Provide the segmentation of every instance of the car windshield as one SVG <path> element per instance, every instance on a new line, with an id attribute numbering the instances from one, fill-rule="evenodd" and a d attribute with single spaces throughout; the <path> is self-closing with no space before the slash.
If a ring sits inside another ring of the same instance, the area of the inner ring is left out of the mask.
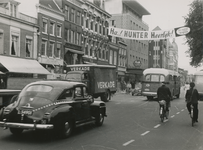
<path id="1" fill-rule="evenodd" d="M 81 74 L 75 73 L 69 73 L 71 74 L 67 74 L 66 78 L 67 80 L 76 81 L 81 81 Z"/>
<path id="2" fill-rule="evenodd" d="M 62 91 L 62 89 L 53 88 L 52 86 L 48 85 L 30 85 L 32 86 L 25 87 L 22 91 L 20 95 L 20 96 L 25 97 L 23 96 L 34 97 L 39 97 L 47 99 L 54 100 Z"/>

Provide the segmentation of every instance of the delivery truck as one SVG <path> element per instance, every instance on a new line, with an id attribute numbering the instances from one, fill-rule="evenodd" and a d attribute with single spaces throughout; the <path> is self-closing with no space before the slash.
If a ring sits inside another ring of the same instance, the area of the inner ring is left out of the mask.
<path id="1" fill-rule="evenodd" d="M 85 83 L 88 87 L 88 93 L 92 95 L 95 99 L 96 98 L 100 97 L 102 101 L 107 102 L 110 100 L 114 93 L 115 95 L 117 88 L 117 75 L 116 68 L 115 66 L 107 65 L 87 64 L 77 64 L 75 65 L 67 65 L 67 73 L 65 79 L 66 80 L 72 81 L 81 82 Z"/>

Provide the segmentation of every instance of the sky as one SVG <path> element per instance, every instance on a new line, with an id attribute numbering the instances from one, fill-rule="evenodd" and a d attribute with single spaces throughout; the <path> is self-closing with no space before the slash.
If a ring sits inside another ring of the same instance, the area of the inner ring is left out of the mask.
<path id="1" fill-rule="evenodd" d="M 143 17 L 143 21 L 147 23 L 149 27 L 149 30 L 153 30 L 156 26 L 158 26 L 163 30 L 165 30 L 183 26 L 185 25 L 185 19 L 182 17 L 186 16 L 189 12 L 190 4 L 194 1 L 192 0 L 137 0 L 145 9 L 149 11 L 151 15 L 147 15 Z M 191 66 L 190 67 L 189 61 L 190 63 L 190 58 L 188 57 L 187 56 L 185 52 L 189 49 L 187 44 L 185 44 L 186 40 L 185 41 L 185 36 L 180 36 L 182 37 L 176 37 L 175 40 L 178 46 L 178 52 L 179 58 L 178 63 L 178 67 L 184 69 L 184 70 L 188 70 L 189 74 L 193 74 L 194 72 L 198 71 L 203 68 L 203 67 L 195 68 Z"/>

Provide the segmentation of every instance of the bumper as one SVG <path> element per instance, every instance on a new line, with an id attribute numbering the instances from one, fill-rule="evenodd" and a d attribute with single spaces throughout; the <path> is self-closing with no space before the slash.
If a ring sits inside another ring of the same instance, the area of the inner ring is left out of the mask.
<path id="1" fill-rule="evenodd" d="M 145 96 L 151 96 L 156 97 L 157 95 L 157 93 L 155 92 L 142 92 L 142 95 Z"/>
<path id="2" fill-rule="evenodd" d="M 53 129 L 54 126 L 50 124 L 33 124 L 19 123 L 5 122 L 0 121 L 0 127 L 9 128 L 15 128 L 30 129 Z"/>

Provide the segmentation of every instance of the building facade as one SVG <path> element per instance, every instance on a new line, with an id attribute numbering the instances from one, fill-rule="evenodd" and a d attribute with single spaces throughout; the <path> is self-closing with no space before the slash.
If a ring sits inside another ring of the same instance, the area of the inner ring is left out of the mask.
<path id="1" fill-rule="evenodd" d="M 39 0 L 39 4 L 36 4 L 37 8 L 38 18 L 37 16 L 39 28 L 38 35 L 38 60 L 48 71 L 52 73 L 52 77 L 51 75 L 50 78 L 56 78 L 62 74 L 63 74 L 64 54 L 64 50 L 63 52 L 64 46 L 64 15 L 61 9 L 53 1 Z"/>
<path id="2" fill-rule="evenodd" d="M 141 5 L 136 1 L 134 0 L 107 0 L 105 6 L 105 10 L 112 15 L 112 16 L 109 21 L 109 26 L 113 26 L 119 28 L 127 29 L 131 30 L 148 31 L 149 27 L 148 26 L 142 19 L 143 15 L 149 15 L 150 13 Z M 141 80 L 142 76 L 142 73 L 144 69 L 148 68 L 148 42 L 149 41 L 124 39 L 124 40 L 127 45 L 127 65 L 126 63 L 127 69 L 126 76 L 126 80 Z M 117 9 L 114 8 L 116 7 Z"/>
<path id="3" fill-rule="evenodd" d="M 82 47 L 84 52 L 84 56 L 83 57 L 84 63 L 108 64 L 109 64 L 109 61 L 110 57 L 114 57 L 115 56 L 109 54 L 109 45 L 108 43 L 110 42 L 108 36 L 108 19 L 112 16 L 104 10 L 104 1 L 88 0 L 84 0 L 85 3 L 82 7 L 84 11 L 83 18 L 83 24 L 82 29 L 83 27 L 82 42 Z"/>
<path id="4" fill-rule="evenodd" d="M 65 19 L 64 22 L 64 59 L 65 65 L 76 64 L 81 64 L 82 62 L 82 56 L 84 55 L 84 51 L 82 49 L 82 40 L 81 42 L 82 36 L 82 28 L 83 20 L 82 15 L 83 17 L 83 11 L 82 6 L 84 3 L 83 1 L 79 0 L 56 0 L 56 2 L 63 12 L 64 14 Z"/>

